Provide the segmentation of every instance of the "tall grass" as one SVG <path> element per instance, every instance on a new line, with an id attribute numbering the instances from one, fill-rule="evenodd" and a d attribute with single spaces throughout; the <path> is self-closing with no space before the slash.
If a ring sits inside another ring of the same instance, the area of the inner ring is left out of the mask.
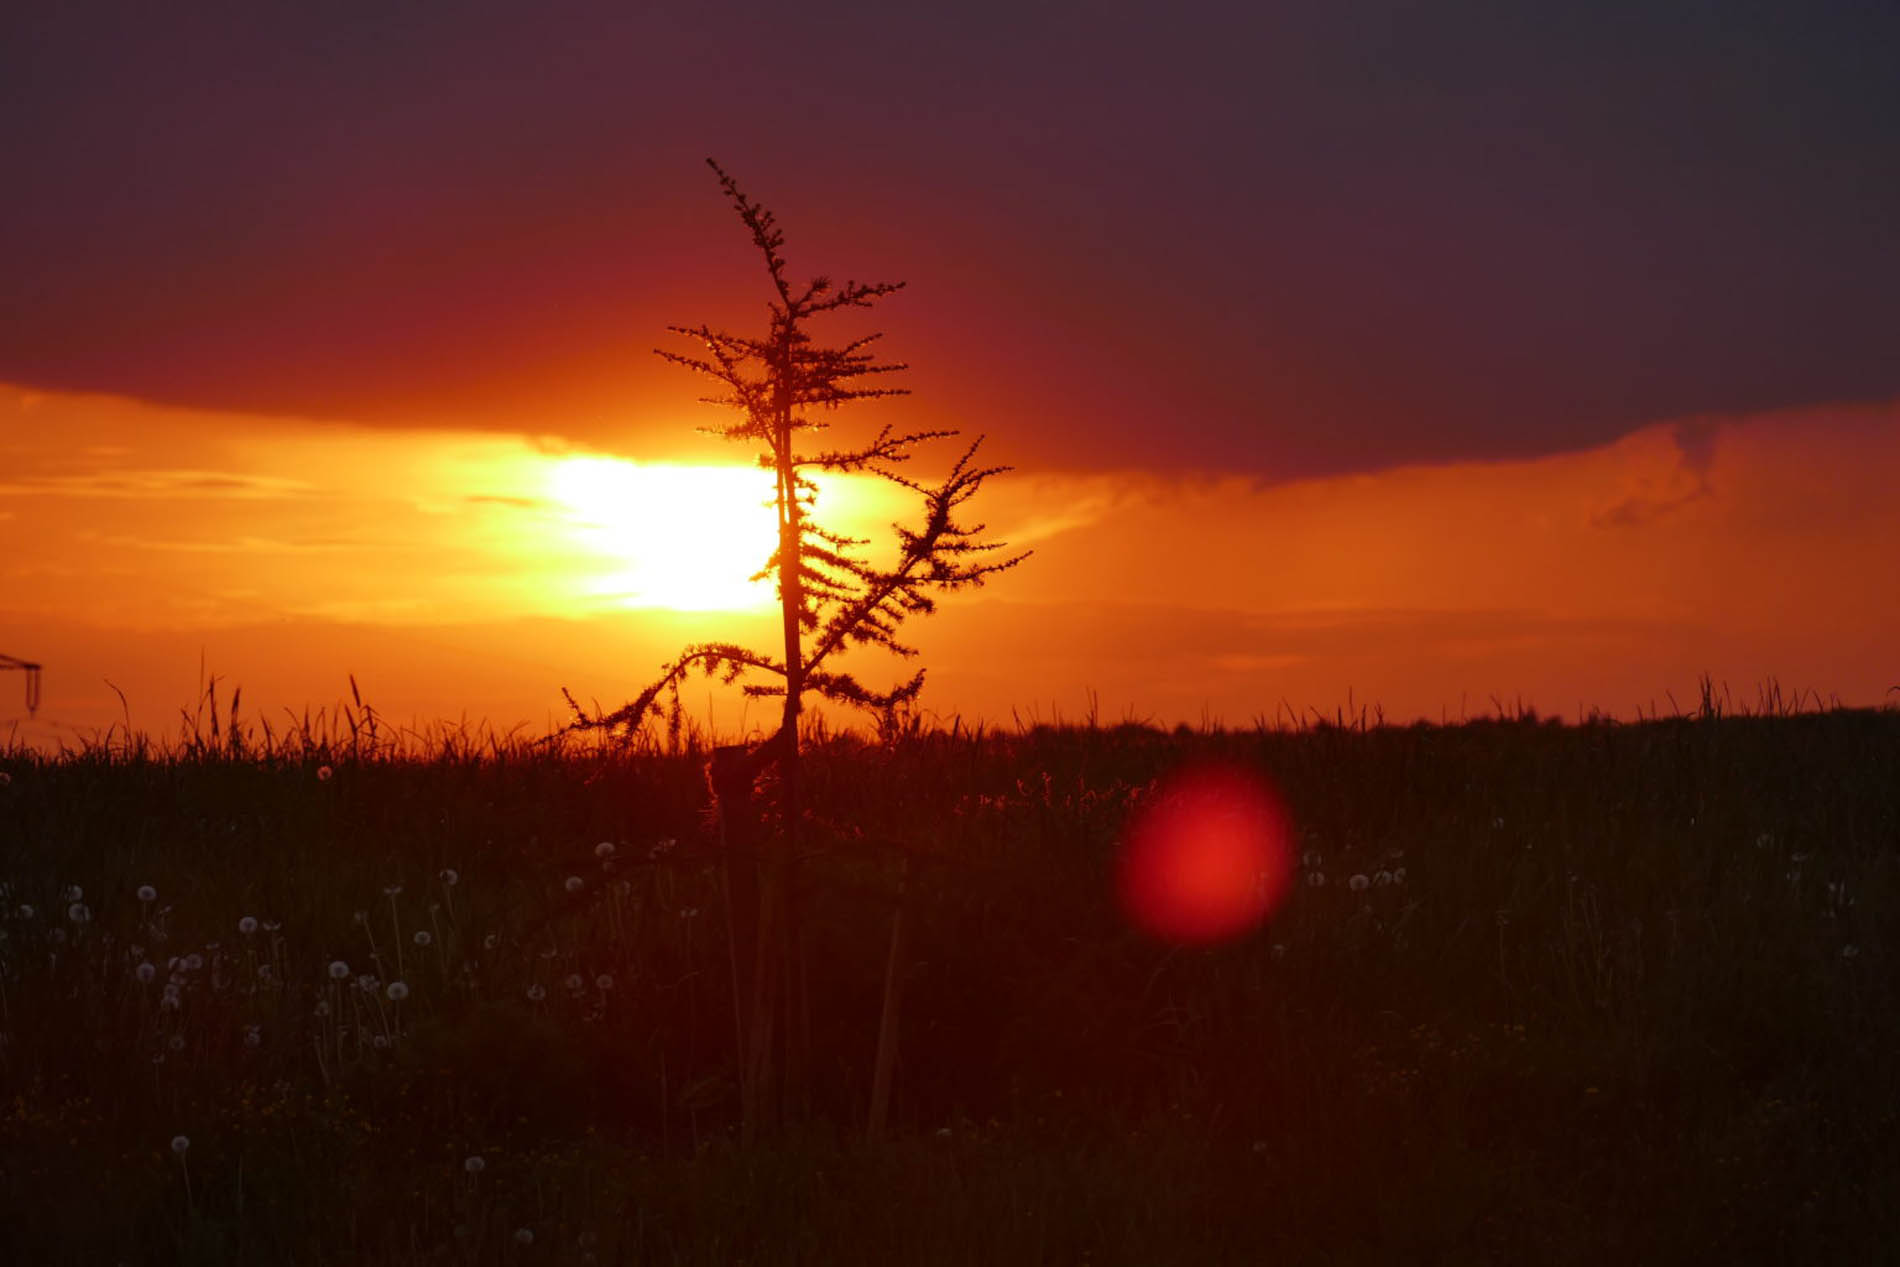
<path id="1" fill-rule="evenodd" d="M 630 752 L 493 735 L 392 733 L 358 706 L 270 731 L 226 716 L 170 749 L 119 734 L 60 756 L 0 756 L 0 1259 L 11 1262 L 1132 1262 L 1477 1260 L 1579 1262 L 1708 1253 L 1746 1260 L 1875 1261 L 1900 1232 L 1900 945 L 1900 713 L 1850 712 L 1559 726 L 1528 719 L 1445 727 L 1166 732 L 1135 726 L 822 739 L 807 760 L 813 851 L 804 868 L 814 1040 L 808 1106 L 764 1147 L 737 1148 L 730 973 L 700 750 Z M 1170 949 L 1129 928 L 1112 900 L 1112 862 L 1124 818 L 1168 769 L 1213 756 L 1253 764 L 1279 785 L 1299 834 L 1301 883 L 1264 929 L 1216 949 Z M 862 1145 L 900 872 L 909 863 L 900 1045 L 885 1143 Z"/>

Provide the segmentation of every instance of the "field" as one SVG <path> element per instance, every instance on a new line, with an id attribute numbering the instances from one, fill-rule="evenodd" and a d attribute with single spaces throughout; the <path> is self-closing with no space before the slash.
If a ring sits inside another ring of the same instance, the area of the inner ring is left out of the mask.
<path id="1" fill-rule="evenodd" d="M 700 755 L 441 739 L 424 744 L 221 736 L 166 753 L 113 743 L 56 759 L 0 751 L 0 1260 L 11 1263 L 1000 1263 L 1889 1261 L 1900 1221 L 1900 712 L 1723 717 L 1564 726 L 1522 719 L 1442 727 L 1335 726 L 1211 733 L 1120 727 L 817 741 L 807 756 L 808 854 L 800 869 L 811 1021 L 809 1076 L 781 1126 L 741 1147 L 722 876 Z M 1113 859 L 1128 811 L 1168 769 L 1215 757 L 1264 771 L 1286 798 L 1301 858 L 1291 896 L 1258 932 L 1212 949 L 1170 948 L 1129 927 L 1113 896 Z M 864 1139 L 894 913 L 907 874 L 898 1056 L 887 1136 Z"/>

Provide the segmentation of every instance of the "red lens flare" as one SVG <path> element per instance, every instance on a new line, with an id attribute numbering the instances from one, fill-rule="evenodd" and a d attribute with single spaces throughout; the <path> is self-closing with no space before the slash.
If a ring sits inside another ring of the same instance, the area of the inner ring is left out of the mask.
<path id="1" fill-rule="evenodd" d="M 1126 913 L 1137 925 L 1154 936 L 1180 943 L 1203 944 L 1238 936 L 1256 927 L 1281 901 L 1291 885 L 1293 858 L 1289 820 L 1276 793 L 1264 777 L 1236 766 L 1190 768 L 1164 779 L 1155 796 L 1136 813 L 1125 836 L 1119 864 L 1119 894 Z"/>

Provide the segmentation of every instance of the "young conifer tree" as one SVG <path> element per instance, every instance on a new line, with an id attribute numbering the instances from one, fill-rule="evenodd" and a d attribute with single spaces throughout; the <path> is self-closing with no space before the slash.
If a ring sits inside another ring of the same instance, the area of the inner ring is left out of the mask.
<path id="1" fill-rule="evenodd" d="M 887 724 L 916 699 L 925 681 L 922 669 L 885 690 L 872 689 L 839 665 L 849 650 L 871 646 L 910 659 L 917 652 L 898 638 L 905 620 L 934 612 L 937 594 L 976 586 L 1028 556 L 1002 554 L 1003 543 L 983 540 L 985 524 L 964 522 L 963 511 L 989 478 L 1009 468 L 976 464 L 980 438 L 963 449 L 940 481 L 917 480 L 899 471 L 921 444 L 957 435 L 948 429 L 895 433 L 888 425 L 859 446 L 807 448 L 809 437 L 829 425 L 818 415 L 852 402 L 907 393 L 884 382 L 905 365 L 880 361 L 869 349 L 880 336 L 871 333 L 834 346 L 818 343 L 811 330 L 816 319 L 843 309 L 865 308 L 903 288 L 903 283 L 833 283 L 821 275 L 799 288 L 788 278 L 783 235 L 769 209 L 747 198 L 723 167 L 706 160 L 763 258 L 771 285 L 769 326 L 763 335 L 741 335 L 703 325 L 668 329 L 699 344 L 699 355 L 656 349 L 663 359 L 709 377 L 719 389 L 702 400 L 732 410 L 732 420 L 709 431 L 753 447 L 760 465 L 775 475 L 776 543 L 760 575 L 775 578 L 781 619 L 782 644 L 771 652 L 718 641 L 687 646 L 633 702 L 592 717 L 570 699 L 579 727 L 634 734 L 666 699 L 671 726 L 679 726 L 679 684 L 695 670 L 738 684 L 750 695 L 783 698 L 777 731 L 714 772 L 724 788 L 746 788 L 768 767 L 777 773 L 777 830 L 759 885 L 731 885 L 733 903 L 755 902 L 755 910 L 735 910 L 734 973 L 742 1057 L 741 1087 L 748 1134 L 769 1108 L 773 1047 L 784 1041 L 790 1065 L 802 1003 L 785 1006 L 796 921 L 788 904 L 800 821 L 799 722 L 807 696 L 871 711 Z M 816 472 L 872 475 L 902 487 L 919 499 L 916 519 L 894 525 L 887 560 L 873 561 L 864 551 L 874 543 L 827 530 L 816 517 Z"/>

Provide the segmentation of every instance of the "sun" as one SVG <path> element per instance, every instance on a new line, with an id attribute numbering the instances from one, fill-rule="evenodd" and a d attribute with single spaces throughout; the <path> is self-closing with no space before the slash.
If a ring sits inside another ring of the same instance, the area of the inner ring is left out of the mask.
<path id="1" fill-rule="evenodd" d="M 613 457 L 568 457 L 552 464 L 548 492 L 576 542 L 597 558 L 602 569 L 588 586 L 596 596 L 630 608 L 664 608 L 686 611 L 740 610 L 768 606 L 775 598 L 770 581 L 752 581 L 773 550 L 776 533 L 772 475 L 758 468 L 733 465 L 646 464 Z"/>

